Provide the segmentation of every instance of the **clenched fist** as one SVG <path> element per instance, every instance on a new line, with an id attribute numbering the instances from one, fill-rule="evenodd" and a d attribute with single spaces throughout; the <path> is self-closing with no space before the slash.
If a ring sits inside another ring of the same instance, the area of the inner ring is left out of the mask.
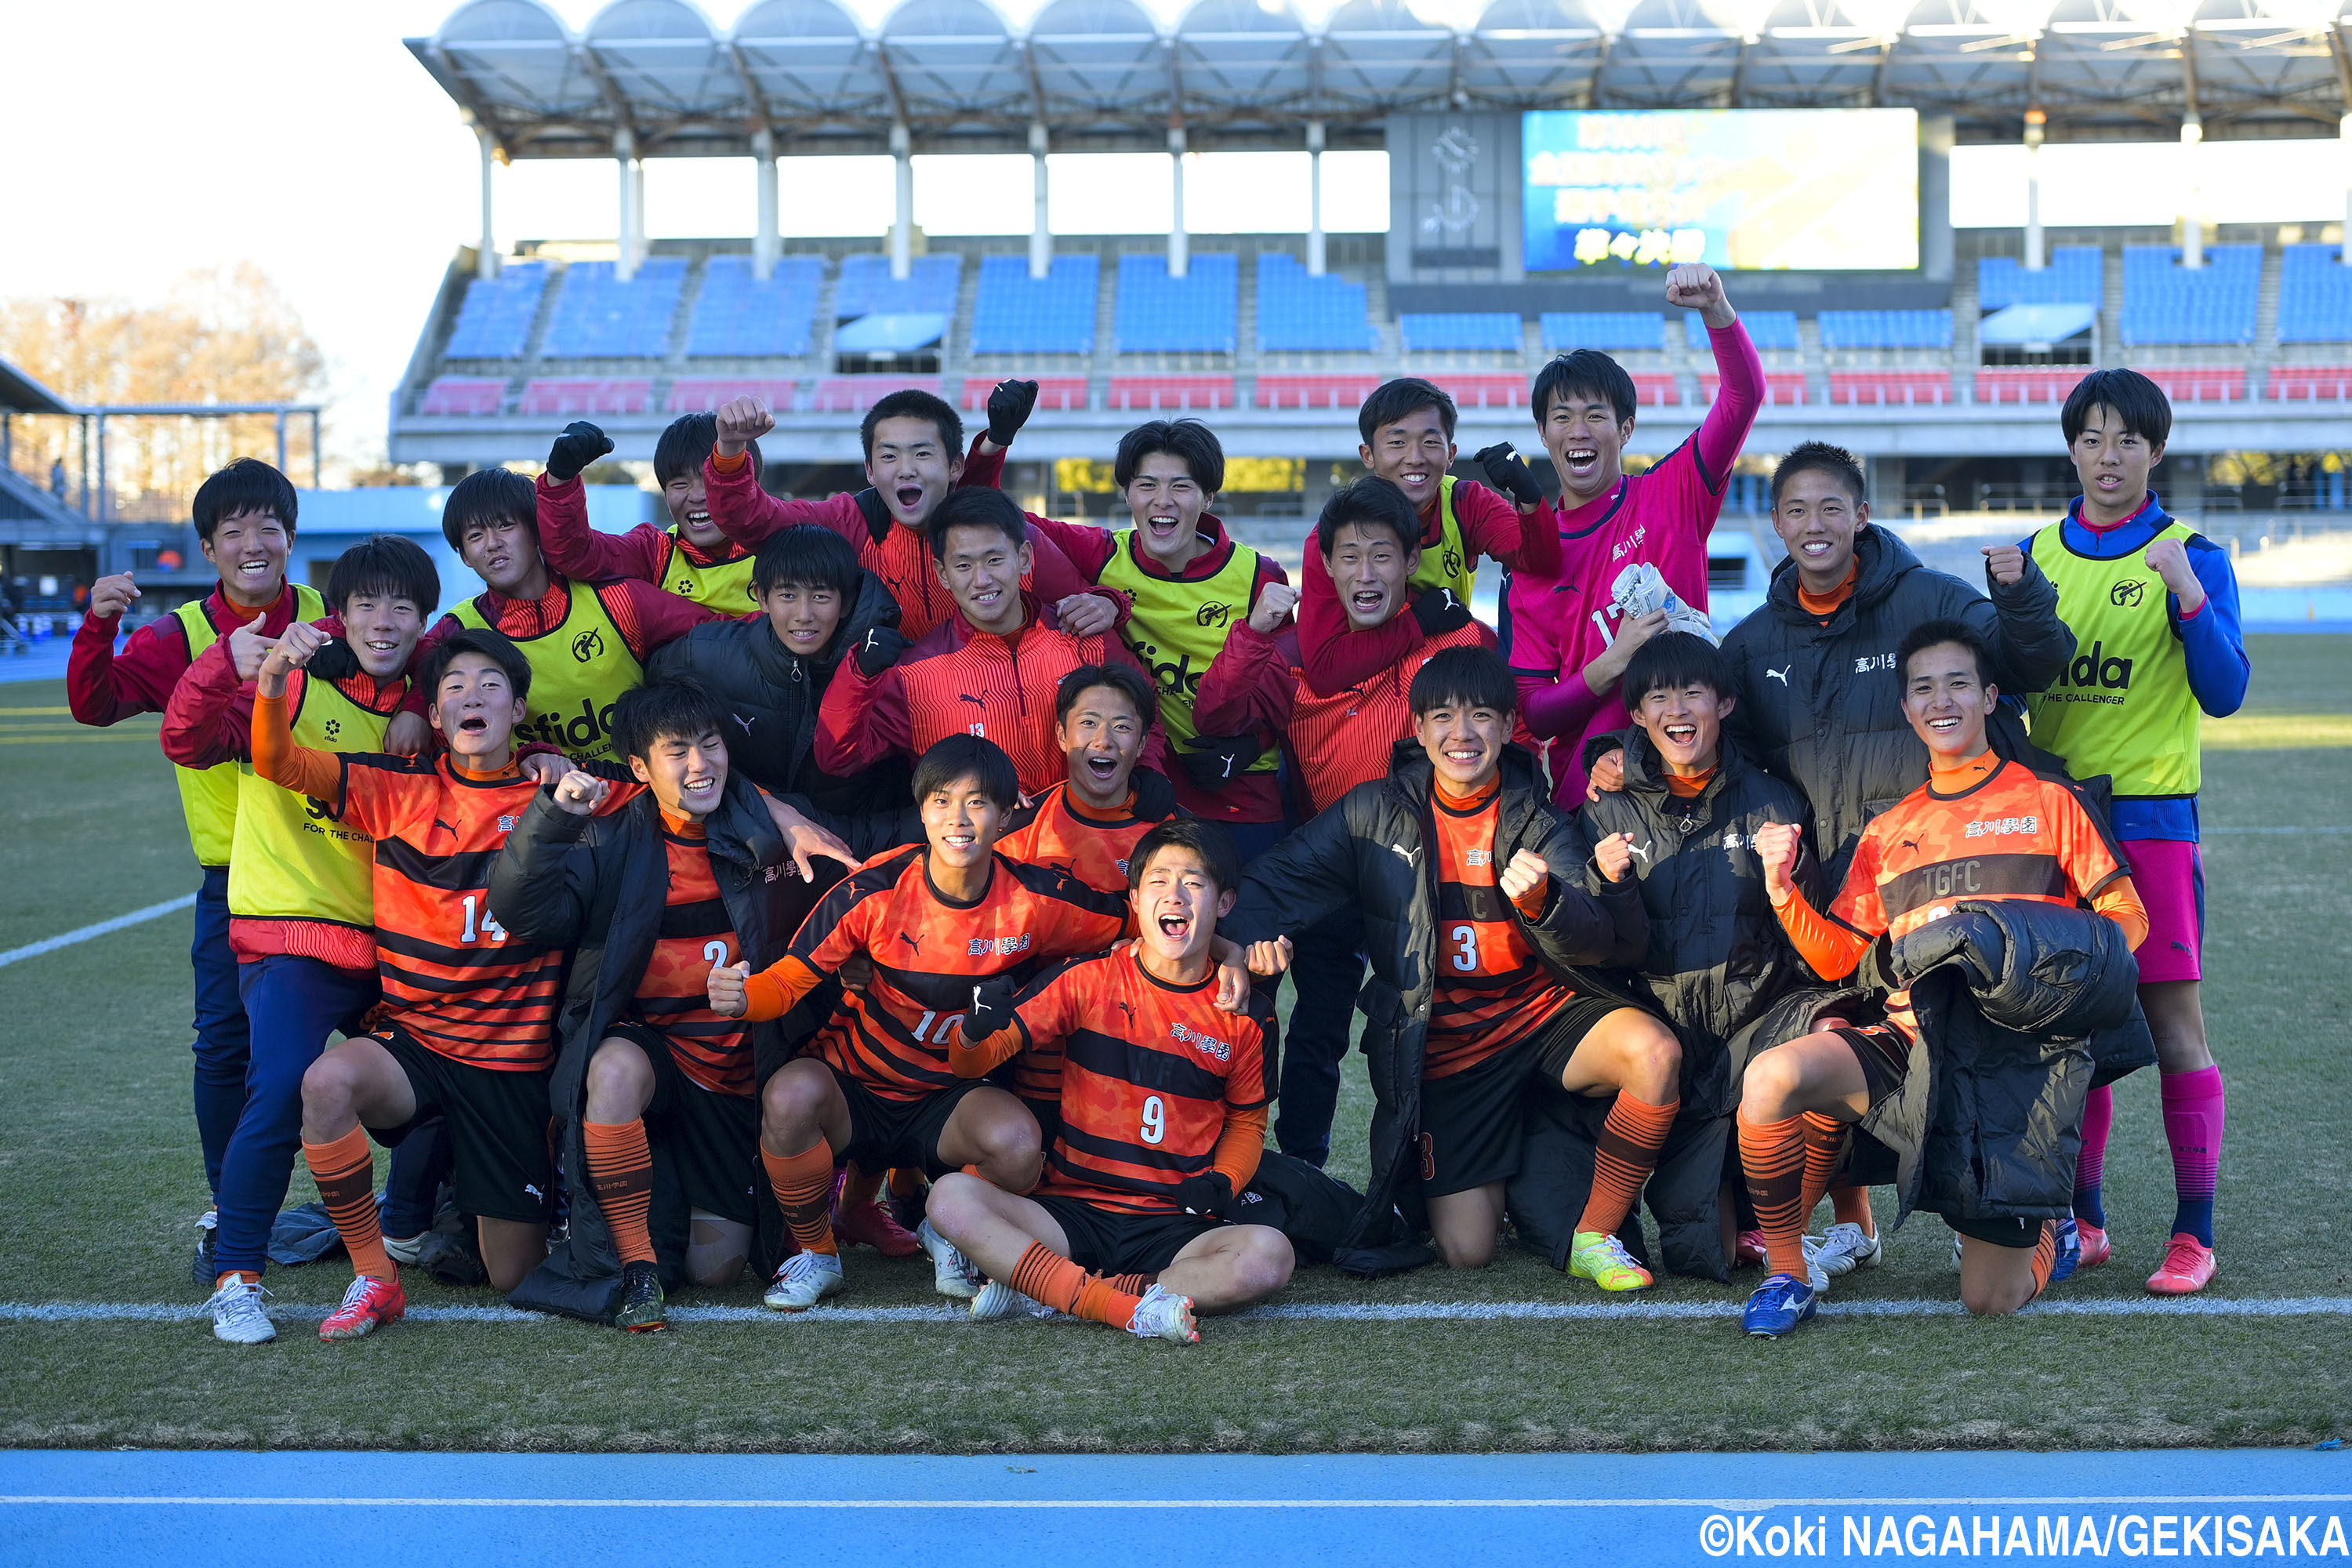
<path id="1" fill-rule="evenodd" d="M 727 1017 L 742 1017 L 748 1011 L 747 986 L 750 966 L 747 962 L 732 965 L 715 963 L 707 979 L 707 994 L 711 1011 Z"/>
<path id="2" fill-rule="evenodd" d="M 1752 845 L 1762 867 L 1768 895 L 1775 905 L 1784 902 L 1793 889 L 1792 874 L 1801 853 L 1801 834 L 1797 826 L 1770 822 L 1756 830 Z"/>
<path id="3" fill-rule="evenodd" d="M 103 620 L 114 619 L 121 615 L 131 603 L 140 597 L 142 593 L 129 573 L 103 575 L 92 585 L 88 608 L 89 616 Z"/>
<path id="4" fill-rule="evenodd" d="M 1633 837 L 1631 834 L 1620 832 L 1605 836 L 1594 845 L 1594 862 L 1604 878 L 1612 884 L 1623 882 L 1633 865 Z"/>
<path id="5" fill-rule="evenodd" d="M 1524 848 L 1515 853 L 1497 879 L 1498 887 L 1505 896 L 1515 902 L 1549 879 L 1549 865 L 1539 856 Z"/>
<path id="6" fill-rule="evenodd" d="M 2158 574 L 2170 592 L 2179 598 L 2183 616 L 2192 615 L 2204 604 L 2207 595 L 2188 560 L 2184 544 L 2178 538 L 2167 537 L 2156 541 L 2146 552 L 2145 562 L 2148 568 Z"/>
<path id="7" fill-rule="evenodd" d="M 1268 582 L 1260 591 L 1257 601 L 1248 617 L 1248 626 L 1262 636 L 1272 637 L 1291 615 L 1299 600 L 1299 591 L 1286 584 Z"/>
<path id="8" fill-rule="evenodd" d="M 1720 279 L 1713 268 L 1701 263 L 1689 263 L 1673 267 L 1666 279 L 1665 300 L 1669 305 L 1700 311 L 1710 328 L 1719 329 L 1730 326 L 1738 318 L 1729 305 Z"/>
<path id="9" fill-rule="evenodd" d="M 716 412 L 716 452 L 720 456 L 732 458 L 741 454 L 751 443 L 775 429 L 775 420 L 764 401 L 756 396 L 744 396 L 730 400 Z"/>
<path id="10" fill-rule="evenodd" d="M 553 791 L 554 801 L 560 808 L 574 816 L 590 816 L 608 795 L 611 786 L 606 781 L 574 768 L 566 773 Z"/>
<path id="11" fill-rule="evenodd" d="M 1998 585 L 2011 585 L 2021 580 L 2025 568 L 2025 557 L 2021 547 L 2013 543 L 1982 547 L 1981 552 L 1986 559 L 1988 577 Z"/>

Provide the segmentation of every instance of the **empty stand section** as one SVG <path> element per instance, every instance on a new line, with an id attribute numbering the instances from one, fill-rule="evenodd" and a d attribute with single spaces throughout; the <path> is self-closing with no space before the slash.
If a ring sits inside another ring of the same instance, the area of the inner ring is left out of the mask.
<path id="1" fill-rule="evenodd" d="M 1080 411 L 1089 407 L 1089 384 L 1087 376 L 1046 376 L 1024 377 L 1039 383 L 1039 391 L 1035 407 L 1037 411 Z M 974 374 L 964 381 L 961 400 L 966 411 L 982 410 L 999 378 Z"/>
<path id="2" fill-rule="evenodd" d="M 2251 344 L 2254 339 L 2262 274 L 2261 245 L 2215 245 L 2205 251 L 2205 266 L 2193 269 L 2179 265 L 2179 248 L 2166 246 L 2127 246 L 2123 252 L 2124 293 L 2119 323 L 2124 344 Z"/>
<path id="3" fill-rule="evenodd" d="M 418 412 L 427 416 L 488 416 L 499 413 L 507 384 L 505 377 L 478 377 L 446 375 L 437 378 L 425 388 Z"/>
<path id="4" fill-rule="evenodd" d="M 1984 256 L 1978 263 L 1979 309 L 1990 311 L 2018 304 L 2076 304 L 2098 307 L 2103 301 L 2103 253 L 2097 246 L 2056 247 L 2051 253 L 2048 265 L 2038 271 L 2027 269 L 2019 258 Z"/>
<path id="5" fill-rule="evenodd" d="M 941 380 L 937 376 L 918 376 L 877 374 L 825 377 L 817 380 L 807 405 L 810 411 L 824 413 L 862 413 L 887 394 L 908 387 L 938 395 Z"/>
<path id="6" fill-rule="evenodd" d="M 2277 366 L 2270 371 L 2268 397 L 2282 401 L 2344 400 L 2352 396 L 2352 365 L 2331 366 Z"/>
<path id="7" fill-rule="evenodd" d="M 1746 329 L 1752 343 L 1761 351 L 1785 350 L 1794 352 L 1801 348 L 1797 313 L 1785 310 L 1740 310 L 1738 319 Z M 1684 315 L 1686 345 L 1694 352 L 1706 353 L 1711 345 L 1707 328 L 1701 311 L 1685 311 Z"/>
<path id="8" fill-rule="evenodd" d="M 1426 377 L 1449 394 L 1459 408 L 1507 408 L 1528 406 L 1530 379 L 1519 374 L 1486 374 L 1439 372 Z"/>
<path id="9" fill-rule="evenodd" d="M 1192 255 L 1185 278 L 1171 278 L 1164 255 L 1121 255 L 1118 274 L 1114 321 L 1115 350 L 1120 353 L 1234 353 L 1237 340 L 1239 259 L 1232 252 Z"/>
<path id="10" fill-rule="evenodd" d="M 1297 259 L 1285 252 L 1261 251 L 1257 257 L 1256 300 L 1257 343 L 1261 352 L 1370 353 L 1379 347 L 1379 335 L 1370 321 L 1365 286 L 1333 274 L 1313 276 Z"/>
<path id="11" fill-rule="evenodd" d="M 1983 404 L 2062 404 L 2089 370 L 2084 366 L 2028 367 L 1984 368 L 1976 371 L 1975 401 Z"/>
<path id="12" fill-rule="evenodd" d="M 1949 310 L 1823 310 L 1817 317 L 1822 349 L 1948 349 L 1952 341 L 1952 321 Z"/>
<path id="13" fill-rule="evenodd" d="M 1864 370 L 1829 372 L 1829 400 L 1832 405 L 1889 406 L 1942 405 L 1953 400 L 1951 375 L 1945 370 Z"/>
<path id="14" fill-rule="evenodd" d="M 1673 374 L 1662 373 L 1632 373 L 1631 378 L 1634 385 L 1637 406 L 1665 406 L 1679 401 L 1676 379 Z"/>
<path id="15" fill-rule="evenodd" d="M 1234 406 L 1236 384 L 1231 375 L 1114 375 L 1108 384 L 1105 406 L 1112 410 L 1160 412 L 1209 411 Z"/>
<path id="16" fill-rule="evenodd" d="M 549 278 L 545 262 L 527 261 L 509 264 L 494 279 L 470 280 L 445 354 L 451 359 L 503 359 L 519 357 L 523 353 Z"/>
<path id="17" fill-rule="evenodd" d="M 955 312 L 963 258 L 960 252 L 914 258 L 908 279 L 892 279 L 887 257 L 877 253 L 857 253 L 843 258 L 835 306 L 835 318 L 845 321 L 871 314 L 935 314 L 951 316 Z"/>
<path id="18" fill-rule="evenodd" d="M 1513 313 L 1408 313 L 1398 316 L 1402 346 L 1407 352 L 1479 351 L 1518 353 L 1522 342 L 1522 318 Z"/>
<path id="19" fill-rule="evenodd" d="M 1764 403 L 1768 406 L 1802 406 L 1808 402 L 1807 379 L 1801 371 L 1767 372 Z M 1702 400 L 1711 405 L 1719 391 L 1719 377 L 1711 370 L 1698 372 L 1698 384 Z"/>
<path id="20" fill-rule="evenodd" d="M 1563 353 L 1584 347 L 1610 351 L 1661 351 L 1664 345 L 1662 316 L 1654 312 L 1545 312 L 1539 317 L 1543 346 L 1548 353 Z"/>
<path id="21" fill-rule="evenodd" d="M 635 277 L 624 282 L 616 274 L 614 263 L 604 261 L 574 262 L 568 268 L 541 349 L 542 356 L 553 358 L 659 358 L 666 354 L 687 268 L 685 258 L 653 256 L 641 263 Z"/>
<path id="22" fill-rule="evenodd" d="M 1261 374 L 1256 380 L 1255 400 L 1257 407 L 1271 409 L 1350 409 L 1359 406 L 1384 379 L 1376 374 Z"/>
<path id="23" fill-rule="evenodd" d="M 517 405 L 517 414 L 565 416 L 604 415 L 634 415 L 646 413 L 652 401 L 652 381 L 644 377 L 541 377 L 529 381 Z"/>
<path id="24" fill-rule="evenodd" d="M 2248 374 L 2244 366 L 2135 366 L 2155 382 L 2172 403 L 2237 402 L 2248 396 Z"/>
<path id="25" fill-rule="evenodd" d="M 1092 254 L 1056 256 L 1045 279 L 1032 279 L 1024 257 L 990 256 L 982 260 L 971 323 L 971 354 L 1091 354 L 1094 345 L 1099 272 L 1099 258 Z"/>
<path id="26" fill-rule="evenodd" d="M 709 258 L 689 329 L 687 353 L 692 357 L 801 357 L 811 352 L 813 321 L 824 279 L 824 259 L 814 255 L 781 258 L 766 281 L 755 279 L 750 257 L 719 254 Z"/>
<path id="27" fill-rule="evenodd" d="M 2339 262 L 2340 247 L 2318 244 L 2297 244 L 2282 247 L 2277 337 L 2280 342 L 2352 342 L 2352 269 Z"/>
<path id="28" fill-rule="evenodd" d="M 671 415 L 714 411 L 733 399 L 747 396 L 760 397 L 772 411 L 788 411 L 794 406 L 798 390 L 797 380 L 785 378 L 695 376 L 677 378 L 672 382 L 664 405 L 665 412 Z"/>

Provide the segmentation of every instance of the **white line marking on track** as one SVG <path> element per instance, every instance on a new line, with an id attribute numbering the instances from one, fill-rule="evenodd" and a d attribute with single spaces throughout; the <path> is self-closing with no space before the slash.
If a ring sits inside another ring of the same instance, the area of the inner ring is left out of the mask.
<path id="1" fill-rule="evenodd" d="M 197 897 L 192 893 L 0 953 L 0 966 L 5 966 L 192 907 Z"/>
<path id="2" fill-rule="evenodd" d="M 1985 1497 L 1924 1498 L 1832 1497 L 1762 1499 L 1676 1498 L 1612 1498 L 1306 1499 L 1293 1498 L 1101 1499 L 728 1499 L 523 1498 L 35 1494 L 0 1496 L 0 1505 L 464 1508 L 866 1510 L 1058 1510 L 1504 1509 L 1563 1510 L 1693 1508 L 1748 1513 L 1786 1507 L 1863 1508 L 1984 1506 Z M 2335 1504 L 2352 1500 L 2352 1494 L 2219 1494 L 2210 1496 L 2136 1495 L 1993 1499 L 1993 1506 L 2123 1506 L 2145 1504 Z"/>
<path id="3" fill-rule="evenodd" d="M 2352 834 L 2352 826 L 2205 826 L 2200 829 L 2205 835 L 2241 836 L 2335 835 Z"/>

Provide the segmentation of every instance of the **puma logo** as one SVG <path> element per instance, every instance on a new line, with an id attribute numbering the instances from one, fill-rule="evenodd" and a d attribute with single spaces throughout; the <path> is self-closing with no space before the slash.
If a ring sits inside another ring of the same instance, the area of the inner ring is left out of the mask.
<path id="1" fill-rule="evenodd" d="M 1632 854 L 1639 858 L 1646 863 L 1652 859 L 1652 849 L 1655 841 L 1652 840 L 1638 847 L 1629 846 L 1629 849 Z"/>
<path id="2" fill-rule="evenodd" d="M 1115 1004 L 1126 1016 L 1131 1030 L 1136 1021 L 1136 1015 L 1134 1007 L 1128 1002 L 1121 1000 Z"/>
<path id="3" fill-rule="evenodd" d="M 1768 668 L 1765 673 L 1768 678 L 1779 680 L 1786 687 L 1788 683 L 1788 671 L 1793 668 L 1792 664 L 1779 669 L 1772 669 Z"/>
<path id="4" fill-rule="evenodd" d="M 960 700 L 975 704 L 985 708 L 987 702 L 983 697 L 965 693 L 958 695 Z"/>
<path id="5" fill-rule="evenodd" d="M 1916 851 L 1920 847 L 1918 841 L 1915 839 L 1902 839 L 1901 844 L 1902 847 Z"/>
<path id="6" fill-rule="evenodd" d="M 919 938 L 916 937 L 902 930 L 898 933 L 898 938 L 919 955 Z"/>
<path id="7" fill-rule="evenodd" d="M 1392 844 L 1390 847 L 1396 854 L 1410 867 L 1414 863 L 1415 851 L 1401 845 Z"/>
<path id="8" fill-rule="evenodd" d="M 757 716 L 747 718 L 740 714 L 733 714 L 734 721 L 749 734 Z"/>

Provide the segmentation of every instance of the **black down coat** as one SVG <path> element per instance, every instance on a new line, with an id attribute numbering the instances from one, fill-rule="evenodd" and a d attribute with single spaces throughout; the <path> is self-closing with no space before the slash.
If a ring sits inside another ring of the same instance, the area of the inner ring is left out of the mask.
<path id="1" fill-rule="evenodd" d="M 1895 650 L 1911 627 L 1939 617 L 1961 620 L 1983 637 L 1994 658 L 1989 679 L 2005 695 L 2025 696 L 2054 681 L 2074 651 L 2074 635 L 2058 617 L 2056 589 L 2030 556 L 2018 584 L 1991 585 L 1990 600 L 1959 578 L 1925 567 L 1898 536 L 1873 525 L 1855 535 L 1857 574 L 1853 593 L 1823 626 L 1799 603 L 1795 563 L 1786 560 L 1775 570 L 1765 604 L 1738 623 L 1724 639 L 1723 650 L 1738 679 L 1738 705 L 1727 725 L 1767 771 L 1798 787 L 1811 805 L 1825 890 L 1840 889 L 1860 836 L 1868 821 L 1928 779 L 1928 755 L 1901 710 L 1902 673 L 1895 668 Z M 1994 717 L 1996 746 L 2015 756 L 2023 724 L 2005 710 Z"/>
<path id="2" fill-rule="evenodd" d="M 1220 929 L 1242 943 L 1297 933 L 1344 907 L 1360 910 L 1371 973 L 1358 1001 L 1369 1022 L 1361 1038 L 1375 1098 L 1367 1199 L 1340 1244 L 1350 1248 L 1370 1245 L 1397 1206 L 1419 1214 L 1417 1164 L 1406 1152 L 1418 1135 L 1426 1034 L 1438 970 L 1434 868 L 1429 852 L 1433 769 L 1417 742 L 1399 742 L 1386 779 L 1360 784 L 1252 864 L 1234 910 Z M 1555 869 L 1553 900 L 1540 920 L 1528 921 L 1506 900 L 1503 904 L 1548 969 L 1582 992 L 1608 994 L 1654 1012 L 1618 978 L 1593 972 L 1638 963 L 1646 946 L 1646 925 L 1638 889 L 1629 881 L 1599 896 L 1585 892 L 1583 872 L 1591 852 L 1580 828 L 1553 810 L 1533 757 L 1507 746 L 1495 853 L 1500 865 L 1522 848 L 1535 852 Z"/>

